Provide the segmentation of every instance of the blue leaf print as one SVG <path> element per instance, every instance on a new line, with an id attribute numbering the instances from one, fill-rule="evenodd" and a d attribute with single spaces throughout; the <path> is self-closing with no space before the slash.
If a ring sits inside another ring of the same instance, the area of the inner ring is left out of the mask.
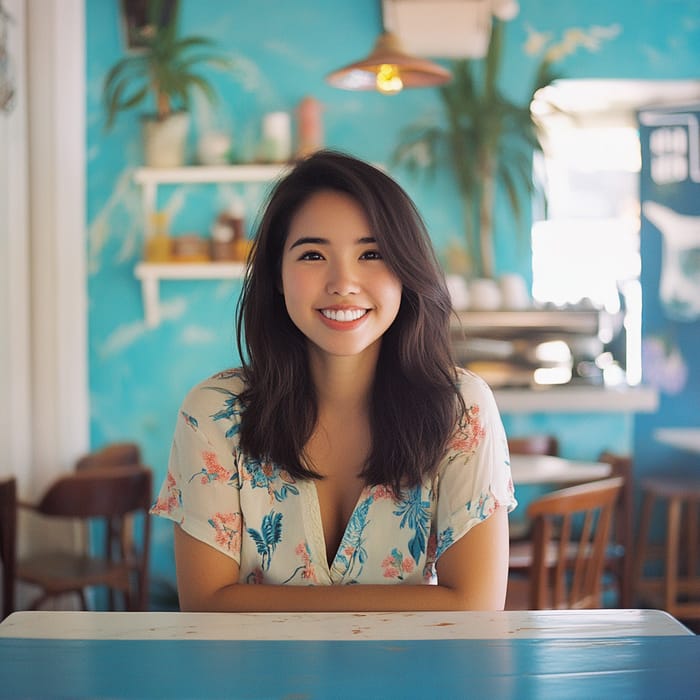
<path id="1" fill-rule="evenodd" d="M 361 565 L 356 575 L 358 577 L 361 575 L 364 564 L 367 558 L 367 554 L 364 544 L 363 534 L 364 530 L 369 523 L 367 519 L 368 510 L 374 500 L 374 496 L 370 495 L 357 506 L 349 521 L 337 556 L 338 560 L 345 565 L 347 575 L 351 572 L 358 563 Z M 351 553 L 348 559 L 345 549 L 351 548 Z"/>
<path id="2" fill-rule="evenodd" d="M 439 533 L 438 538 L 435 559 L 439 558 L 442 553 L 454 542 L 453 535 L 453 527 L 448 527 L 443 531 Z"/>
<path id="3" fill-rule="evenodd" d="M 206 387 L 206 388 L 223 394 L 229 397 L 225 400 L 223 408 L 210 416 L 214 421 L 223 420 L 227 420 L 231 421 L 231 425 L 225 434 L 225 438 L 231 438 L 239 432 L 240 428 L 240 422 L 234 422 L 234 418 L 239 417 L 241 413 L 241 406 L 238 400 L 238 395 L 233 393 L 229 390 L 218 387 Z"/>
<path id="4" fill-rule="evenodd" d="M 422 553 L 426 551 L 426 547 L 430 526 L 430 501 L 422 500 L 422 487 L 419 485 L 409 490 L 407 497 L 402 499 L 399 506 L 393 515 L 402 516 L 400 527 L 413 529 L 415 534 L 408 542 L 408 548 L 416 564 L 420 559 Z"/>
<path id="5" fill-rule="evenodd" d="M 269 570 L 272 555 L 282 539 L 282 513 L 276 513 L 272 511 L 263 517 L 260 532 L 252 528 L 247 528 L 247 531 L 255 543 L 258 552 L 262 558 L 261 566 L 263 571 Z"/>
<path id="6" fill-rule="evenodd" d="M 182 409 L 180 412 L 184 420 L 185 424 L 192 428 L 196 433 L 198 429 L 198 422 L 196 418 L 187 413 Z"/>
<path id="7" fill-rule="evenodd" d="M 244 468 L 250 477 L 250 482 L 251 488 L 262 488 L 267 489 L 268 493 L 278 502 L 285 500 L 289 494 L 299 495 L 299 490 L 294 484 L 294 479 L 285 471 L 270 463 L 264 462 L 258 459 L 246 459 L 244 463 Z M 279 481 L 283 482 L 279 489 L 274 486 Z"/>

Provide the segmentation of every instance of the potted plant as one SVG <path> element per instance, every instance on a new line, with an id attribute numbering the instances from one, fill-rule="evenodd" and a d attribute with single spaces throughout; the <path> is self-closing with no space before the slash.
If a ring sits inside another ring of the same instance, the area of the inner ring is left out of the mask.
<path id="1" fill-rule="evenodd" d="M 118 61 L 110 70 L 105 78 L 103 95 L 106 114 L 106 129 L 112 128 L 119 113 L 132 109 L 145 103 L 150 97 L 155 111 L 143 116 L 145 163 L 153 167 L 172 167 L 185 163 L 185 148 L 189 119 L 189 111 L 192 89 L 200 90 L 212 103 L 217 98 L 210 82 L 197 71 L 200 66 L 209 65 L 225 69 L 234 67 L 231 59 L 213 50 L 213 43 L 209 38 L 198 36 L 178 37 L 177 32 L 179 9 L 179 0 L 146 0 L 146 23 L 139 28 L 138 49 Z"/>
<path id="2" fill-rule="evenodd" d="M 494 19 L 493 33 L 485 59 L 452 61 L 453 81 L 439 89 L 444 115 L 444 123 L 413 124 L 402 131 L 399 144 L 393 154 L 394 164 L 405 164 L 412 172 L 427 164 L 429 173 L 442 163 L 453 172 L 461 199 L 466 246 L 471 268 L 469 276 L 492 278 L 494 274 L 493 221 L 496 188 L 499 183 L 504 188 L 516 218 L 521 218 L 521 195 L 532 191 L 532 153 L 540 148 L 536 124 L 530 112 L 530 104 L 533 93 L 555 80 L 547 54 L 540 64 L 526 101 L 522 104 L 508 100 L 499 89 L 498 77 L 502 56 L 502 23 Z"/>

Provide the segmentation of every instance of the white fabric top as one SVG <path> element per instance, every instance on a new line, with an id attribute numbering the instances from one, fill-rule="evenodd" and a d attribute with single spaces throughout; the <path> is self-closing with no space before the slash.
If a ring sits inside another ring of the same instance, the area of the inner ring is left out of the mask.
<path id="1" fill-rule="evenodd" d="M 460 389 L 467 407 L 434 478 L 423 485 L 404 490 L 397 499 L 386 486 L 366 486 L 360 495 L 332 564 L 328 564 L 315 481 L 294 479 L 280 466 L 250 458 L 239 450 L 238 434 L 242 407 L 238 397 L 244 387 L 239 371 L 231 370 L 217 374 L 193 388 L 183 402 L 175 432 L 166 479 L 151 512 L 177 522 L 189 534 L 234 559 L 240 566 L 240 583 L 319 585 L 359 583 L 428 583 L 435 580 L 435 564 L 442 552 L 499 507 L 516 508 L 506 438 L 492 392 L 482 379 L 467 371 L 459 370 Z"/>

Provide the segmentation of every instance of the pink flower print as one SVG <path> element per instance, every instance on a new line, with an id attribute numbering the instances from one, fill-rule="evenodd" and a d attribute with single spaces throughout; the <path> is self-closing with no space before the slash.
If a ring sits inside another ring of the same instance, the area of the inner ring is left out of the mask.
<path id="1" fill-rule="evenodd" d="M 209 451 L 202 451 L 202 459 L 204 463 L 204 468 L 202 471 L 201 483 L 206 484 L 214 481 L 226 483 L 232 478 L 232 472 L 226 469 L 221 465 L 215 452 Z"/>
<path id="2" fill-rule="evenodd" d="M 151 510 L 153 514 L 173 513 L 177 508 L 181 506 L 182 501 L 181 490 L 177 487 L 177 483 L 171 472 L 168 472 L 166 479 L 166 493 L 165 497 L 157 499 Z"/>
<path id="3" fill-rule="evenodd" d="M 393 490 L 389 486 L 383 485 L 376 485 L 373 489 L 372 494 L 375 501 L 382 499 L 389 499 L 394 500 L 394 495 Z"/>
<path id="4" fill-rule="evenodd" d="M 476 449 L 486 433 L 485 429 L 480 419 L 480 409 L 478 405 L 473 405 L 468 408 L 466 414 L 461 417 L 459 423 L 451 440 L 448 446 L 449 450 L 455 452 L 472 452 Z"/>
<path id="5" fill-rule="evenodd" d="M 256 584 L 260 585 L 264 583 L 264 575 L 260 567 L 256 567 L 246 578 L 246 584 Z"/>
<path id="6" fill-rule="evenodd" d="M 295 549 L 296 554 L 301 557 L 303 569 L 302 568 L 301 575 L 302 579 L 317 583 L 317 579 L 314 567 L 311 561 L 309 545 L 304 541 L 300 542 Z"/>
<path id="7" fill-rule="evenodd" d="M 403 580 L 405 574 L 411 573 L 415 567 L 415 563 L 413 559 L 410 555 L 404 556 L 397 548 L 393 548 L 390 554 L 382 561 L 381 565 L 384 570 L 383 577 L 392 579 Z"/>
<path id="8" fill-rule="evenodd" d="M 208 521 L 215 531 L 215 542 L 230 552 L 239 553 L 241 546 L 241 527 L 242 521 L 240 512 L 234 513 L 217 513 Z"/>

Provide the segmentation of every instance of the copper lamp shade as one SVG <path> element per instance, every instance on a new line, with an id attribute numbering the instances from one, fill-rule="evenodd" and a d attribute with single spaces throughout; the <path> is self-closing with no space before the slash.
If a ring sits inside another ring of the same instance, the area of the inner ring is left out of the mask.
<path id="1" fill-rule="evenodd" d="M 388 94 L 396 93 L 403 88 L 433 87 L 447 83 L 452 77 L 451 72 L 439 65 L 428 60 L 405 53 L 397 36 L 389 32 L 384 32 L 379 37 L 372 51 L 366 58 L 343 67 L 329 74 L 325 79 L 329 84 L 338 88 L 350 90 L 376 90 Z"/>

